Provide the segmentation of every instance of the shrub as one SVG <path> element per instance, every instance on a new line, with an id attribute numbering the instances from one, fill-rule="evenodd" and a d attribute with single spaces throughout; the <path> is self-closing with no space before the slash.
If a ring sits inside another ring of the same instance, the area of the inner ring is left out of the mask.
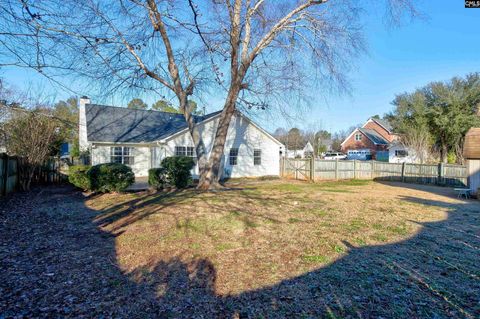
<path id="1" fill-rule="evenodd" d="M 148 172 L 148 184 L 152 187 L 158 190 L 160 190 L 164 188 L 167 183 L 166 170 L 165 168 L 150 168 Z"/>
<path id="2" fill-rule="evenodd" d="M 135 178 L 131 168 L 123 164 L 115 163 L 107 163 L 103 164 L 100 164 L 93 166 L 87 171 L 87 175 L 90 180 L 92 190 L 100 192 L 120 192 L 125 190 L 129 186 L 134 183 Z"/>
<path id="3" fill-rule="evenodd" d="M 89 168 L 90 170 L 90 166 L 86 165 L 75 165 L 69 167 L 68 179 L 71 184 L 86 191 L 91 189 L 91 185 L 90 180 L 87 175 L 87 172 Z"/>
<path id="4" fill-rule="evenodd" d="M 450 164 L 455 164 L 457 159 L 456 153 L 453 151 L 449 151 L 447 154 L 447 162 Z"/>
<path id="5" fill-rule="evenodd" d="M 161 165 L 165 170 L 166 175 L 168 184 L 169 184 L 178 188 L 185 188 L 190 184 L 192 180 L 190 171 L 195 164 L 192 158 L 184 156 L 177 156 L 173 157 L 168 157 L 162 160 Z"/>

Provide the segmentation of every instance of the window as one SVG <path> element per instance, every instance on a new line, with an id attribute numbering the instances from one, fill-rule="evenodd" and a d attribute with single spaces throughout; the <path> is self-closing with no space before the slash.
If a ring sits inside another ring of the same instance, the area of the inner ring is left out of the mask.
<path id="1" fill-rule="evenodd" d="M 259 149 L 254 149 L 254 165 L 261 165 L 261 150 Z"/>
<path id="2" fill-rule="evenodd" d="M 232 148 L 230 149 L 229 158 L 229 164 L 232 166 L 237 165 L 238 161 L 238 148 Z"/>
<path id="3" fill-rule="evenodd" d="M 119 163 L 127 165 L 133 165 L 134 163 L 133 148 L 131 147 L 112 147 L 110 148 L 111 162 L 114 163 Z"/>
<path id="4" fill-rule="evenodd" d="M 362 135 L 360 133 L 356 133 L 358 134 L 355 134 L 355 141 L 361 141 L 362 139 Z"/>
<path id="5" fill-rule="evenodd" d="M 398 157 L 404 157 L 408 156 L 408 152 L 405 150 L 395 150 L 395 156 Z"/>
<path id="6" fill-rule="evenodd" d="M 194 147 L 186 146 L 188 147 L 182 146 L 175 146 L 175 156 L 186 156 L 188 157 L 195 158 Z"/>

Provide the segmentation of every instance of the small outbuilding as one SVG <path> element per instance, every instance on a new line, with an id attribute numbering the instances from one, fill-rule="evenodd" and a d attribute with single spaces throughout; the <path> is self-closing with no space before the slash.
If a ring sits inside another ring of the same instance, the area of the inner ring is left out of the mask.
<path id="1" fill-rule="evenodd" d="M 463 155 L 465 159 L 466 164 L 468 173 L 468 186 L 475 194 L 480 186 L 480 128 L 472 128 L 466 133 L 463 151 Z"/>

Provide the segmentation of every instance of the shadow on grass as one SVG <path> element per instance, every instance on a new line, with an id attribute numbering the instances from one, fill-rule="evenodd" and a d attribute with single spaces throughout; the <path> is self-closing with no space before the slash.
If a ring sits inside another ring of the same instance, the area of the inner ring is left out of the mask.
<path id="1" fill-rule="evenodd" d="M 274 285 L 233 295 L 218 295 L 215 290 L 217 275 L 213 265 L 207 258 L 193 258 L 188 262 L 177 258 L 164 262 L 155 263 L 128 273 L 121 271 L 117 263 L 114 237 L 98 228 L 99 213 L 84 207 L 84 200 L 79 193 L 50 187 L 34 205 L 21 200 L 18 205 L 7 207 L 0 223 L 0 267 L 5 270 L 0 275 L 0 317 L 20 316 L 31 317 L 99 317 L 172 318 L 316 318 L 320 317 L 387 318 L 442 318 L 453 317 L 474 318 L 480 316 L 480 272 L 478 264 L 480 253 L 479 204 L 474 201 L 465 201 L 454 204 L 404 195 L 402 200 L 432 207 L 448 207 L 448 217 L 443 221 L 422 223 L 420 232 L 405 241 L 377 246 L 355 247 L 349 242 L 344 243 L 349 248 L 344 257 L 297 277 L 285 279 Z M 100 223 L 111 223 L 120 218 L 124 219 L 136 209 L 161 201 L 160 209 L 179 200 L 187 200 L 197 195 L 179 193 L 136 199 L 101 212 Z M 139 214 L 125 222 L 122 227 L 146 216 Z M 169 202 L 173 195 L 176 201 Z M 309 262 L 318 262 L 314 257 Z"/>

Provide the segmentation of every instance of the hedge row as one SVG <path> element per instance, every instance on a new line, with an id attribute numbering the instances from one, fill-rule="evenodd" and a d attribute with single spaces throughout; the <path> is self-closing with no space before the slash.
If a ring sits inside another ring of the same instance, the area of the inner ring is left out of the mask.
<path id="1" fill-rule="evenodd" d="M 120 192 L 125 190 L 129 186 L 135 182 L 134 174 L 130 167 L 117 163 L 106 163 L 93 166 L 87 166 L 83 165 L 71 166 L 69 169 L 69 182 L 77 187 L 87 191 L 104 192 Z"/>

